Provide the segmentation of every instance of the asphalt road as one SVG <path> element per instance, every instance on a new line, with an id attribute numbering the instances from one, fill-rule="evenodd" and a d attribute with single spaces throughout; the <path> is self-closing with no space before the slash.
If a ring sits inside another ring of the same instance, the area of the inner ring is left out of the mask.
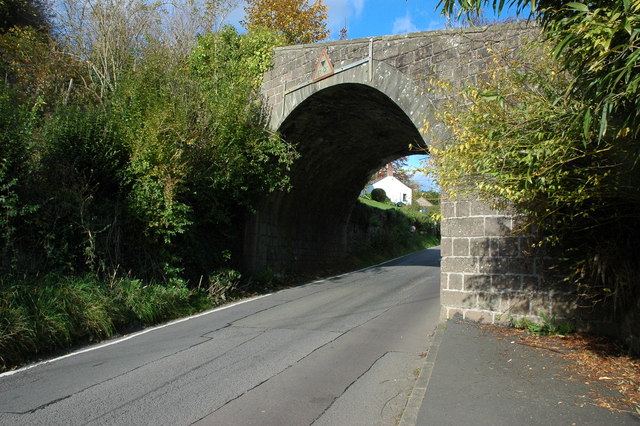
<path id="1" fill-rule="evenodd" d="M 108 424 L 127 425 L 375 425 L 393 425 L 400 417 L 421 366 L 439 315 L 439 252 L 437 248 L 419 252 L 383 265 L 289 289 L 136 334 L 0 377 L 0 425 Z"/>

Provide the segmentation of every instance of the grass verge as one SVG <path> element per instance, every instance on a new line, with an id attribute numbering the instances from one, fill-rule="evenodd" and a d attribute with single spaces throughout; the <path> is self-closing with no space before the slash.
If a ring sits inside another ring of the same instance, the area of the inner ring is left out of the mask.
<path id="1" fill-rule="evenodd" d="M 112 337 L 119 331 L 153 324 L 192 314 L 213 306 L 211 299 L 205 291 L 187 289 L 183 283 L 175 283 L 171 285 L 145 284 L 139 280 L 128 278 L 117 279 L 110 282 L 104 282 L 90 275 L 77 277 L 50 275 L 37 282 L 25 283 L 3 283 L 0 287 L 0 371 L 7 370 L 27 361 L 67 349 L 80 343 L 89 343 Z"/>

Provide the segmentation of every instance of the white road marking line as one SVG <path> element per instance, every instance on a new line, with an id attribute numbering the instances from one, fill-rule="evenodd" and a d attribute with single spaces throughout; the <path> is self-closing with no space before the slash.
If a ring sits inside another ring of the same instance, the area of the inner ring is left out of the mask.
<path id="1" fill-rule="evenodd" d="M 39 366 L 56 362 L 74 356 L 93 351 L 117 344 L 121 343 L 147 333 L 174 325 L 217 312 L 246 303 L 253 301 L 272 295 L 274 293 L 269 293 L 222 306 L 187 317 L 174 320 L 158 326 L 150 327 L 135 333 L 100 344 L 83 349 L 61 356 L 33 364 L 14 370 L 5 372 L 0 374 L 0 378 L 13 375 Z"/>

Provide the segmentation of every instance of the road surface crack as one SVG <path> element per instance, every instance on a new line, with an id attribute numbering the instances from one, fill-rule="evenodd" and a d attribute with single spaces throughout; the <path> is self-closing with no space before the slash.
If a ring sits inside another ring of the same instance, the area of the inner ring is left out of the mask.
<path id="1" fill-rule="evenodd" d="M 309 424 L 311 425 L 315 424 L 334 404 L 339 399 L 359 380 L 369 372 L 370 372 L 374 365 L 384 357 L 391 352 L 387 351 L 373 361 L 366 370 L 357 377 L 350 383 L 346 386 L 344 390 L 332 400 L 332 402 Z"/>
<path id="2" fill-rule="evenodd" d="M 131 399 L 120 405 L 88 421 L 88 423 L 93 422 L 110 414 L 125 406 L 137 401 L 165 387 L 171 383 L 201 368 L 206 365 L 215 361 L 226 355 L 230 352 L 262 336 L 267 330 L 263 330 L 262 333 L 256 335 L 231 348 L 215 357 L 207 360 L 193 367 L 170 379 L 165 381 L 142 395 L 136 398 Z M 113 379 L 110 379 L 104 382 L 106 382 Z"/>

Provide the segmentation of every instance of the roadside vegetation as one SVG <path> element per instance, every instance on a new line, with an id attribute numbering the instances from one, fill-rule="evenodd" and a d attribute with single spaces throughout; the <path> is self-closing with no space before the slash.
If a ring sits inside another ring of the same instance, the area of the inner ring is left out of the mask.
<path id="1" fill-rule="evenodd" d="M 448 82 L 434 81 L 432 87 L 451 99 L 439 117 L 452 131 L 452 139 L 431 150 L 432 166 L 441 186 L 451 194 L 472 191 L 498 207 L 514 207 L 525 215 L 520 232 L 539 236 L 530 247 L 531 251 L 541 250 L 555 261 L 557 268 L 551 272 L 576 286 L 582 307 L 605 306 L 596 315 L 613 318 L 626 330 L 637 329 L 640 295 L 637 277 L 640 266 L 637 248 L 640 243 L 640 117 L 639 74 L 640 0 L 575 2 L 514 0 L 510 2 L 477 0 L 465 1 L 443 0 L 444 13 L 472 18 L 480 13 L 482 7 L 489 6 L 499 12 L 506 3 L 520 10 L 531 9 L 531 15 L 541 26 L 542 38 L 517 54 L 493 50 L 493 61 L 479 85 L 461 90 Z M 640 340 L 627 341 L 640 351 Z M 638 332 L 625 332 L 628 338 Z"/>
<path id="2" fill-rule="evenodd" d="M 353 269 L 369 266 L 419 250 L 440 245 L 440 221 L 439 210 L 437 206 L 426 212 L 421 212 L 418 205 L 409 205 L 397 206 L 389 201 L 381 202 L 373 200 L 368 197 L 360 197 L 351 217 L 352 234 L 350 238 L 357 240 L 356 247 L 352 254 L 346 259 L 346 269 Z"/>
<path id="3" fill-rule="evenodd" d="M 221 23 L 235 4 L 230 1 L 180 1 L 170 4 L 140 0 L 59 0 L 51 10 L 46 0 L 11 0 L 0 3 L 0 282 L 0 370 L 81 343 L 108 338 L 120 332 L 190 314 L 263 289 L 264 283 L 242 279 L 237 269 L 245 215 L 272 192 L 289 188 L 288 170 L 297 155 L 293 147 L 266 129 L 266 116 L 258 96 L 262 75 L 270 66 L 273 47 L 284 44 L 291 33 L 246 21 L 246 35 Z M 327 8 L 320 2 L 312 9 L 304 2 L 294 35 L 310 42 L 326 36 L 323 19 Z M 250 0 L 248 8 L 278 6 Z"/>

